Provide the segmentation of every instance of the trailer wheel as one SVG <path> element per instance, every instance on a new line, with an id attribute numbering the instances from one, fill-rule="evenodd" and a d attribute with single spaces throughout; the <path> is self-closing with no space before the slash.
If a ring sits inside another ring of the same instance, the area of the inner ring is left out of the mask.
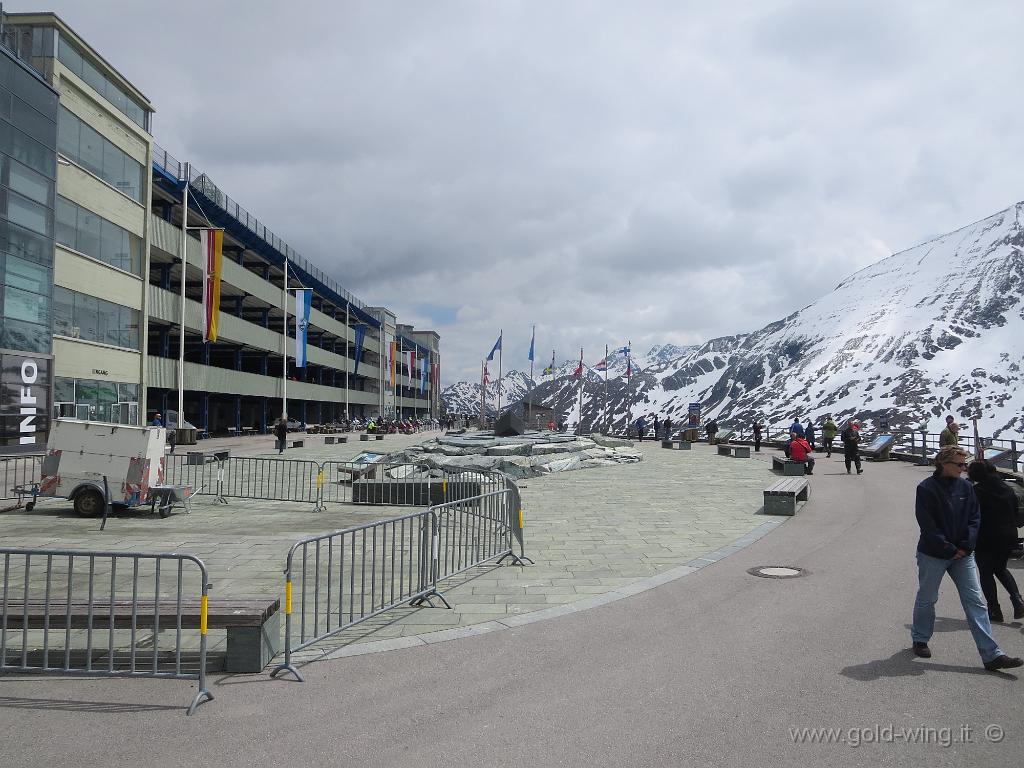
<path id="1" fill-rule="evenodd" d="M 76 513 L 84 517 L 96 517 L 101 516 L 104 510 L 105 504 L 103 495 L 97 490 L 93 488 L 86 488 L 74 496 L 74 509 Z"/>
<path id="2" fill-rule="evenodd" d="M 25 507 L 26 511 L 26 512 L 30 512 L 33 510 L 35 506 L 35 502 L 28 502 Z"/>

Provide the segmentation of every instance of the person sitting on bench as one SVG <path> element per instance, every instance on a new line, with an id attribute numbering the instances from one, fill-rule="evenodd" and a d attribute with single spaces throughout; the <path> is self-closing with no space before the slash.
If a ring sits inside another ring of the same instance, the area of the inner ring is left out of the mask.
<path id="1" fill-rule="evenodd" d="M 812 475 L 815 461 L 811 455 L 812 449 L 810 445 L 804 437 L 791 433 L 791 438 L 789 447 L 791 460 L 805 463 L 805 474 Z"/>

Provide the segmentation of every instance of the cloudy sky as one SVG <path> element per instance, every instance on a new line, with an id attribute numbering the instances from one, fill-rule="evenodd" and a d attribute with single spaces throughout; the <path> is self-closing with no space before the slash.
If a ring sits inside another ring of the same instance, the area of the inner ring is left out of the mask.
<path id="1" fill-rule="evenodd" d="M 154 139 L 179 159 L 189 160 L 305 256 L 323 266 L 365 302 L 391 307 L 403 321 L 441 333 L 445 383 L 478 377 L 480 361 L 504 328 L 504 367 L 526 370 L 531 323 L 536 326 L 538 359 L 601 358 L 605 345 L 687 344 L 760 327 L 821 297 L 853 270 L 1023 200 L 1024 104 L 1021 94 L 1023 4 L 1018 0 L 965 3 L 954 0 L 760 0 L 756 2 L 483 0 L 460 2 L 202 0 L 50 0 L 40 5 L 55 10 L 155 104 Z M 7 2 L 10 12 L 34 8 Z"/>

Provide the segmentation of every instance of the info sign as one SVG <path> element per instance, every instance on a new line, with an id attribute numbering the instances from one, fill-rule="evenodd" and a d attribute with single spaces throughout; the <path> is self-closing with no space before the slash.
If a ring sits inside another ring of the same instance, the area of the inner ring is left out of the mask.
<path id="1" fill-rule="evenodd" d="M 688 425 L 690 428 L 694 428 L 698 427 L 700 422 L 701 406 L 700 401 L 695 403 L 689 403 L 688 410 Z"/>
<path id="2" fill-rule="evenodd" d="M 3 352 L 0 356 L 0 452 L 39 452 L 45 449 L 49 426 L 51 405 L 50 358 Z"/>

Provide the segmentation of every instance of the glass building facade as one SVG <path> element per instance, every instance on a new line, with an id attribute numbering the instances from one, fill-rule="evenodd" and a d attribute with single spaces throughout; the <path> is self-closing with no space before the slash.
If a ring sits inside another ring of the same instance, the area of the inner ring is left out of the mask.
<path id="1" fill-rule="evenodd" d="M 0 451 L 38 450 L 45 441 L 51 402 L 52 301 L 56 188 L 56 144 L 59 96 L 34 72 L 4 46 L 0 44 L 0 378 L 2 425 L 0 429 Z"/>

